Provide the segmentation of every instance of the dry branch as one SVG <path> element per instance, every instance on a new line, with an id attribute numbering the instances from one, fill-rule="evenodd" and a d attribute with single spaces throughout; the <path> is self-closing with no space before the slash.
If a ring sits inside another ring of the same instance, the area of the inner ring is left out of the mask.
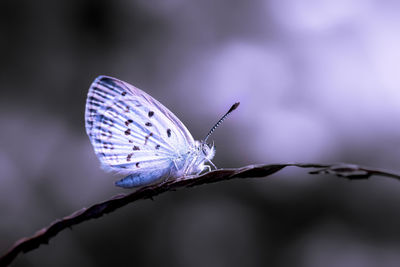
<path id="1" fill-rule="evenodd" d="M 400 174 L 360 166 L 352 164 L 314 164 L 288 163 L 286 164 L 258 165 L 250 165 L 245 167 L 234 169 L 222 169 L 209 172 L 199 176 L 195 176 L 188 179 L 180 179 L 168 181 L 160 184 L 144 187 L 129 194 L 123 194 L 117 195 L 108 200 L 77 211 L 61 219 L 56 220 L 47 227 L 40 230 L 30 237 L 22 238 L 15 243 L 0 259 L 0 266 L 5 266 L 11 263 L 19 253 L 23 252 L 25 253 L 39 247 L 42 244 L 47 244 L 49 240 L 63 230 L 72 226 L 88 220 L 100 217 L 130 203 L 140 199 L 148 199 L 165 192 L 185 187 L 191 187 L 199 185 L 237 178 L 252 178 L 268 176 L 277 172 L 286 167 L 291 166 L 303 168 L 310 168 L 314 169 L 308 173 L 313 174 L 331 174 L 350 179 L 366 179 L 373 175 L 394 178 L 400 180 Z"/>

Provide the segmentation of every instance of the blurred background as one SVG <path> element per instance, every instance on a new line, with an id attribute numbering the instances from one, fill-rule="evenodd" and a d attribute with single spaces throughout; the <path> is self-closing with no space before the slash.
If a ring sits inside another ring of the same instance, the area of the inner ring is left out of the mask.
<path id="1" fill-rule="evenodd" d="M 0 253 L 5 252 L 18 238 L 31 235 L 54 220 L 117 194 L 131 192 L 112 185 L 118 176 L 102 171 L 84 129 L 84 112 L 87 91 L 92 81 L 100 74 L 110 75 L 133 84 L 159 100 L 179 117 L 196 139 L 201 139 L 233 102 L 241 101 L 240 107 L 213 135 L 217 150 L 214 163 L 219 167 L 236 167 L 256 163 L 312 162 L 346 162 L 399 171 L 400 153 L 400 2 L 393 0 L 268 0 L 242 1 L 214 0 L 58 1 L 6 1 L 0 3 Z M 102 218 L 83 223 L 56 236 L 49 244 L 16 259 L 14 266 L 223 266 L 353 266 L 400 266 L 400 182 L 380 177 L 362 181 L 350 181 L 330 176 L 309 176 L 305 170 L 287 169 L 267 178 L 230 181 L 167 193 L 150 200 L 136 202 Z"/>

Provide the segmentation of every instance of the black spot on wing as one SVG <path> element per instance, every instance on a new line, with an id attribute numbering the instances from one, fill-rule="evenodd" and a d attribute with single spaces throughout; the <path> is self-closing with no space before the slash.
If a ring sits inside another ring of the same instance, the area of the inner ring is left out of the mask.
<path id="1" fill-rule="evenodd" d="M 110 88 L 117 86 L 114 79 L 112 79 L 108 77 L 102 77 L 100 81 L 100 82 L 103 86 L 112 87 Z"/>
<path id="2" fill-rule="evenodd" d="M 131 134 L 131 130 L 129 129 L 128 128 L 125 132 L 125 135 L 130 135 Z"/>
<path id="3" fill-rule="evenodd" d="M 148 117 L 151 118 L 154 114 L 154 112 L 153 111 L 149 111 L 148 113 Z"/>
<path id="4" fill-rule="evenodd" d="M 140 168 L 139 163 L 138 161 L 136 164 L 137 169 L 138 168 Z"/>
<path id="5" fill-rule="evenodd" d="M 99 115 L 97 116 L 96 116 L 95 120 L 99 121 L 103 123 L 108 126 L 113 126 L 114 124 L 114 120 L 110 118 L 103 115 Z"/>
<path id="6" fill-rule="evenodd" d="M 103 142 L 103 147 L 104 149 L 108 149 L 113 150 L 114 148 L 112 143 L 110 142 Z"/>
<path id="7" fill-rule="evenodd" d="M 135 145 L 134 147 L 133 145 L 133 150 L 140 150 L 140 148 L 139 147 Z"/>
<path id="8" fill-rule="evenodd" d="M 128 162 L 131 161 L 131 157 L 133 156 L 133 153 L 131 153 L 127 155 L 127 160 Z"/>
<path id="9" fill-rule="evenodd" d="M 171 129 L 167 129 L 166 133 L 167 131 L 167 136 L 170 137 L 171 137 Z"/>
<path id="10" fill-rule="evenodd" d="M 133 123 L 133 120 L 129 119 L 126 121 L 125 122 L 126 127 L 127 126 L 131 123 Z"/>
<path id="11" fill-rule="evenodd" d="M 159 149 L 160 147 L 160 145 L 158 143 L 155 147 L 155 149 Z"/>
<path id="12" fill-rule="evenodd" d="M 152 135 L 153 137 L 153 133 L 152 132 L 148 134 L 145 138 L 145 143 L 144 144 L 146 145 L 148 140 Z"/>
<path id="13" fill-rule="evenodd" d="M 153 126 L 152 125 L 150 122 L 146 122 L 145 125 L 149 127 Z"/>
<path id="14" fill-rule="evenodd" d="M 101 135 L 108 138 L 108 139 L 112 138 L 112 134 L 113 135 L 111 131 L 110 130 L 102 129 L 101 130 Z"/>
<path id="15" fill-rule="evenodd" d="M 99 84 L 118 94 L 122 92 L 121 91 L 124 89 L 120 86 L 123 85 L 118 81 L 112 78 L 108 77 L 103 77 L 99 80 L 98 84 Z M 101 89 L 98 85 L 97 88 L 97 90 L 99 90 Z"/>

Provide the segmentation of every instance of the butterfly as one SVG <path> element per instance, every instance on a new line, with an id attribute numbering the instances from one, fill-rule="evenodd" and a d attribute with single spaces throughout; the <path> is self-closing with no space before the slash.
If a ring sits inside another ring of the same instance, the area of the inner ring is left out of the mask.
<path id="1" fill-rule="evenodd" d="M 107 76 L 98 76 L 90 86 L 87 98 L 85 116 L 85 123 L 86 131 L 96 154 L 104 169 L 127 175 L 124 179 L 114 182 L 116 186 L 127 188 L 136 187 L 159 183 L 163 181 L 200 173 L 206 170 L 211 171 L 210 163 L 216 170 L 215 166 L 211 161 L 215 154 L 215 146 L 207 144 L 207 139 L 229 114 L 238 107 L 239 102 L 235 103 L 229 110 L 214 126 L 203 141 L 196 141 L 185 126 L 174 114 L 158 101 L 143 91 L 123 81 Z"/>

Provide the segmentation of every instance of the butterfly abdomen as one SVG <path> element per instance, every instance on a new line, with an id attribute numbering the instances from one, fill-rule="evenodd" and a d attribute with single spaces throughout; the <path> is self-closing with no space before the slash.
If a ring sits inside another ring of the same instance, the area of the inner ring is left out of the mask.
<path id="1" fill-rule="evenodd" d="M 131 174 L 120 180 L 115 182 L 115 185 L 120 187 L 129 188 L 149 185 L 161 182 L 161 181 L 165 180 L 171 176 L 170 171 L 171 170 L 167 168 L 165 169 L 157 169 L 149 171 L 135 173 Z"/>

